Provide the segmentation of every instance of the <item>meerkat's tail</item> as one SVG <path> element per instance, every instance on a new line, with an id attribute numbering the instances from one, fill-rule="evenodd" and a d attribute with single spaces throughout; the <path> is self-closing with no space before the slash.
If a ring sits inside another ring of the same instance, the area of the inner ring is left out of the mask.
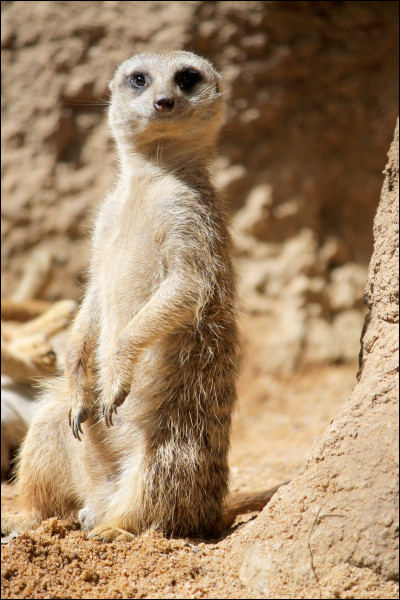
<path id="1" fill-rule="evenodd" d="M 262 492 L 250 493 L 231 493 L 228 497 L 222 509 L 222 528 L 225 530 L 230 527 L 238 515 L 245 514 L 262 510 L 281 486 L 285 485 L 290 482 L 287 481 Z"/>

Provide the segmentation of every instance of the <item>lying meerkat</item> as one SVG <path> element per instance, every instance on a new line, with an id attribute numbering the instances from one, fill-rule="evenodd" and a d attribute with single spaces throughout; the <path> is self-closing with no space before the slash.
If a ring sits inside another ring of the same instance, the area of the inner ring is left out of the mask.
<path id="1" fill-rule="evenodd" d="M 50 516 L 71 517 L 78 513 L 82 528 L 104 540 L 126 539 L 149 528 L 180 536 L 217 534 L 221 521 L 221 507 L 228 491 L 228 455 L 231 418 L 236 399 L 235 379 L 237 358 L 236 291 L 230 236 L 223 207 L 208 173 L 223 110 L 219 75 L 208 61 L 189 52 L 180 51 L 163 54 L 139 54 L 121 64 L 111 82 L 110 126 L 117 145 L 120 171 L 117 183 L 100 208 L 94 227 L 89 280 L 86 293 L 73 327 L 63 376 L 50 380 L 20 452 L 17 477 L 24 513 L 3 519 L 2 532 L 23 531 L 37 526 Z"/>
<path id="2" fill-rule="evenodd" d="M 35 392 L 34 386 L 37 380 L 56 374 L 62 365 L 65 352 L 64 340 L 70 323 L 75 312 L 76 304 L 74 300 L 62 300 L 53 304 L 38 300 L 28 300 L 18 301 L 2 299 L 1 304 L 1 468 L 1 479 L 5 479 L 10 471 L 13 452 L 21 443 L 27 432 L 38 406 L 34 400 Z"/>

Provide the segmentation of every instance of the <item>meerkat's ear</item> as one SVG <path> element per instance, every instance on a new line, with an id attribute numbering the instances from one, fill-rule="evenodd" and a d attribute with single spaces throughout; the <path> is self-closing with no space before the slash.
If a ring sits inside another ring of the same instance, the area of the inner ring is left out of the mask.
<path id="1" fill-rule="evenodd" d="M 218 73 L 217 74 L 217 82 L 215 86 L 215 91 L 217 94 L 221 94 L 223 90 L 222 80 L 222 76 Z"/>
<path id="2" fill-rule="evenodd" d="M 108 88 L 111 92 L 114 90 L 118 72 L 121 65 L 122 64 L 118 64 L 114 72 L 112 79 L 111 78 L 108 82 Z"/>

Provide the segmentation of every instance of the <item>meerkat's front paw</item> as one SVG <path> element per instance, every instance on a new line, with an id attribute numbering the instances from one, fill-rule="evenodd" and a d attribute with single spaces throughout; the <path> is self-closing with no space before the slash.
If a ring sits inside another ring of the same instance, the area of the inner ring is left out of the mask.
<path id="1" fill-rule="evenodd" d="M 76 402 L 76 403 L 73 402 L 69 412 L 69 424 L 71 428 L 73 434 L 75 438 L 81 441 L 80 434 L 83 434 L 81 424 L 86 421 L 89 415 L 89 408 L 85 407 L 80 403 Z"/>
<path id="2" fill-rule="evenodd" d="M 113 387 L 112 391 L 108 394 L 102 404 L 102 410 L 104 419 L 107 426 L 109 427 L 113 425 L 113 413 L 117 414 L 117 408 L 122 405 L 128 395 L 130 390 L 127 385 L 125 388 L 124 386 L 119 385 Z"/>

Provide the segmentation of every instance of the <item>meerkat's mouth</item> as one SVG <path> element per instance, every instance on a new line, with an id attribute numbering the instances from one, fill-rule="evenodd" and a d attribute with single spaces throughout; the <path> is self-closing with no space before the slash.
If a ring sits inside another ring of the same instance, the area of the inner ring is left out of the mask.
<path id="1" fill-rule="evenodd" d="M 186 112 L 179 111 L 175 111 L 171 114 L 165 113 L 156 113 L 152 114 L 149 120 L 152 126 L 160 126 L 162 127 L 184 122 L 188 120 L 188 116 Z"/>
<path id="2" fill-rule="evenodd" d="M 152 115 L 152 120 L 155 121 L 161 121 L 159 122 L 169 121 L 180 120 L 185 117 L 185 113 L 181 111 L 174 110 L 174 111 L 170 113 L 164 112 L 157 112 L 155 111 Z"/>

